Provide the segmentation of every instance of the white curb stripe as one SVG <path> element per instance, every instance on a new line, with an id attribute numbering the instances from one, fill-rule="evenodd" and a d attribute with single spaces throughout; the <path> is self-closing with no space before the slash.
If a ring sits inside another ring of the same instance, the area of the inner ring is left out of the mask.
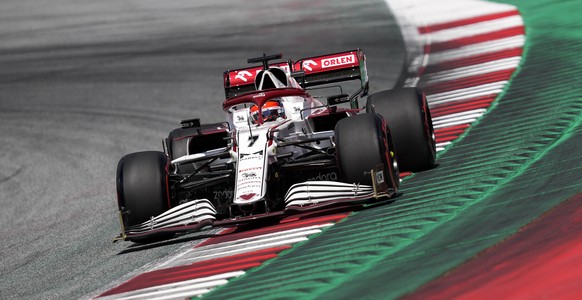
<path id="1" fill-rule="evenodd" d="M 477 86 L 451 91 L 435 94 L 427 95 L 427 100 L 430 106 L 434 106 L 442 104 L 464 100 L 478 97 L 487 96 L 489 95 L 494 96 L 498 94 L 502 91 L 504 86 L 509 82 L 507 81 L 500 81 Z"/>
<path id="2" fill-rule="evenodd" d="M 400 11 L 394 10 L 398 13 L 402 12 L 412 14 L 413 9 L 418 27 L 435 25 L 486 15 L 503 12 L 511 11 L 516 9 L 514 6 L 506 4 L 500 4 L 481 1 L 453 0 L 440 1 L 436 0 L 431 1 L 427 0 L 423 1 L 413 0 L 390 1 L 389 2 L 391 7 L 402 8 L 407 7 L 409 11 L 403 10 Z"/>
<path id="3" fill-rule="evenodd" d="M 165 263 L 160 265 L 157 269 L 162 269 L 180 265 L 180 261 L 188 260 L 191 257 L 200 257 L 200 254 L 205 252 L 210 252 L 211 250 L 222 249 L 235 246 L 246 243 L 259 242 L 272 238 L 281 238 L 295 236 L 302 231 L 304 236 L 306 232 L 316 231 L 321 232 L 321 228 L 332 226 L 334 223 L 324 223 L 326 224 L 315 225 L 303 227 L 272 233 L 230 241 L 193 248 L 192 248 L 169 260 Z"/>
<path id="4" fill-rule="evenodd" d="M 133 299 L 136 297 L 141 297 L 145 294 L 162 290 L 171 290 L 185 286 L 195 286 L 208 283 L 210 282 L 215 283 L 221 281 L 225 281 L 230 278 L 236 277 L 246 274 L 242 271 L 235 271 L 237 272 L 232 272 L 215 275 L 204 278 L 190 280 L 174 283 L 150 287 L 129 292 L 122 293 L 104 297 L 99 299 L 109 300 L 110 299 Z"/>
<path id="5" fill-rule="evenodd" d="M 477 43 L 455 49 L 447 50 L 431 53 L 428 62 L 428 66 L 433 65 L 478 55 L 491 53 L 499 51 L 522 48 L 525 42 L 525 35 L 518 35 L 492 41 Z"/>
<path id="6" fill-rule="evenodd" d="M 282 240 L 293 239 L 297 237 L 305 237 L 309 235 L 322 232 L 318 229 L 313 229 L 311 230 L 303 231 L 295 233 L 283 235 L 268 237 L 264 237 L 259 239 L 245 240 L 237 240 L 232 242 L 224 243 L 217 244 L 217 247 L 205 248 L 195 252 L 190 253 L 195 257 L 200 258 L 209 253 L 213 253 L 227 251 L 230 249 L 235 248 L 239 250 L 243 249 L 246 247 L 252 247 L 257 244 L 261 244 L 267 242 L 280 241 Z M 188 258 L 182 258 L 182 260 L 191 260 Z"/>
<path id="7" fill-rule="evenodd" d="M 455 121 L 460 120 L 464 118 L 473 118 L 476 116 L 480 116 L 485 112 L 488 110 L 483 108 L 482 109 L 478 109 L 461 112 L 450 114 L 435 118 L 433 118 L 433 124 L 435 125 L 439 125 L 447 123 L 449 121 Z"/>
<path id="8" fill-rule="evenodd" d="M 238 249 L 227 251 L 220 253 L 210 253 L 207 255 L 200 257 L 193 258 L 189 259 L 184 259 L 184 262 L 192 263 L 195 262 L 211 259 L 239 254 L 254 251 L 286 245 L 290 245 L 307 240 L 307 237 L 298 237 L 300 238 L 289 239 L 268 243 L 263 243 L 256 246 L 252 246 L 242 249 Z"/>
<path id="9" fill-rule="evenodd" d="M 180 287 L 176 287 L 167 289 L 162 289 L 152 292 L 145 293 L 141 293 L 134 295 L 126 297 L 118 298 L 118 300 L 146 299 L 152 299 L 162 297 L 170 296 L 175 297 L 175 293 L 182 293 L 186 292 L 190 295 L 198 295 L 210 291 L 210 289 L 220 285 L 226 284 L 228 282 L 225 278 L 224 280 L 213 281 L 205 283 L 190 285 L 185 285 Z"/>
<path id="10" fill-rule="evenodd" d="M 437 151 L 441 151 L 445 149 L 446 147 L 447 146 L 451 144 L 453 142 L 447 141 L 449 142 L 437 143 L 436 146 Z"/>
<path id="11" fill-rule="evenodd" d="M 478 75 L 504 70 L 515 69 L 519 64 L 521 57 L 511 57 L 509 58 L 501 59 L 479 64 L 462 67 L 445 71 L 438 72 L 425 75 L 422 79 L 422 81 L 432 84 L 452 80 Z"/>
<path id="12" fill-rule="evenodd" d="M 159 297 L 148 299 L 149 300 L 167 300 L 172 299 L 179 300 L 183 300 L 186 298 L 197 296 L 210 292 L 210 289 L 205 289 L 203 290 L 199 290 L 183 293 L 179 293 L 173 294 L 163 297 Z"/>
<path id="13" fill-rule="evenodd" d="M 430 35 L 430 42 L 435 43 L 444 42 L 461 38 L 471 37 L 477 35 L 484 34 L 515 27 L 523 26 L 523 24 L 521 16 L 511 16 L 506 18 L 497 19 L 449 29 L 426 33 L 422 36 Z"/>

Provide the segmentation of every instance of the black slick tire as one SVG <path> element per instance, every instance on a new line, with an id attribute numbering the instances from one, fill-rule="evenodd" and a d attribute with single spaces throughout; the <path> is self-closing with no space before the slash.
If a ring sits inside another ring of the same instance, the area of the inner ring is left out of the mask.
<path id="1" fill-rule="evenodd" d="M 382 91 L 371 95 L 367 97 L 366 112 L 370 113 L 373 112 L 380 114 L 386 121 L 390 129 L 395 146 L 398 161 L 401 171 L 419 172 L 433 168 L 436 163 L 436 148 L 434 132 L 430 112 L 426 98 L 423 92 L 418 88 L 402 88 L 398 89 Z"/>
<path id="2" fill-rule="evenodd" d="M 155 151 L 147 151 L 129 154 L 123 157 L 118 164 L 117 173 L 117 184 L 118 202 L 120 211 L 124 212 L 124 225 L 126 227 L 140 224 L 168 210 L 170 205 L 169 200 L 168 172 L 169 162 L 168 158 L 164 153 Z M 145 239 L 136 239 L 131 241 L 140 242 L 148 242 L 152 237 Z M 164 233 L 164 237 L 169 236 Z"/>
<path id="3" fill-rule="evenodd" d="M 370 171 L 380 164 L 384 164 L 384 172 L 385 176 L 389 182 L 389 187 L 397 191 L 399 183 L 399 173 L 395 155 L 390 149 L 393 144 L 387 127 L 381 116 L 377 114 L 362 114 L 342 119 L 336 124 L 335 131 L 336 155 L 338 166 L 344 182 L 349 183 L 356 183 L 368 185 L 372 185 L 372 180 Z"/>

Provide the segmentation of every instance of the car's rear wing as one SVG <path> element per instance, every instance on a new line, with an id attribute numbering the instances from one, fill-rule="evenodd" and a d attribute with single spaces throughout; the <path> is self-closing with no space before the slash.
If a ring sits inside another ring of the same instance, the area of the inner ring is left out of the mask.
<path id="1" fill-rule="evenodd" d="M 343 81 L 354 80 L 360 80 L 363 92 L 368 88 L 368 79 L 365 55 L 361 49 L 356 49 L 350 51 L 305 58 L 299 60 L 295 62 L 290 61 L 279 63 L 273 63 L 269 66 L 277 66 L 282 68 L 286 71 L 292 73 L 299 83 L 304 87 L 308 87 Z M 254 67 L 242 69 L 224 71 L 224 85 L 226 98 L 230 98 L 241 94 L 247 92 L 255 90 L 254 79 L 255 75 L 264 67 Z"/>
<path id="2" fill-rule="evenodd" d="M 227 99 L 247 92 L 255 90 L 255 76 L 264 68 L 261 66 L 257 67 L 253 67 L 234 70 L 228 70 L 224 72 L 224 82 L 225 94 Z M 273 63 L 268 66 L 275 67 L 280 67 L 288 73 L 292 73 L 292 63 L 290 60 L 289 62 Z"/>

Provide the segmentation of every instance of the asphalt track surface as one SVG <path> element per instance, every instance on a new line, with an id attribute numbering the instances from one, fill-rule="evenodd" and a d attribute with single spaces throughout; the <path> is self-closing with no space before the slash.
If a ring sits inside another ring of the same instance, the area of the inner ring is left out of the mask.
<path id="1" fill-rule="evenodd" d="M 228 68 L 245 67 L 246 58 L 268 53 L 284 53 L 286 58 L 298 58 L 360 47 L 366 51 L 372 92 L 392 87 L 400 73 L 405 56 L 399 30 L 383 1 L 184 1 L 83 1 L 63 0 L 47 3 L 29 0 L 3 0 L 0 18 L 0 226 L 1 233 L 0 299 L 67 299 L 92 297 L 106 285 L 137 273 L 147 265 L 164 259 L 185 245 L 198 242 L 195 234 L 150 247 L 135 247 L 128 243 L 111 244 L 111 238 L 119 232 L 115 194 L 115 170 L 118 159 L 129 152 L 161 149 L 160 140 L 184 118 L 201 117 L 204 123 L 220 121 L 225 117 L 220 108 L 223 97 L 222 72 Z"/>

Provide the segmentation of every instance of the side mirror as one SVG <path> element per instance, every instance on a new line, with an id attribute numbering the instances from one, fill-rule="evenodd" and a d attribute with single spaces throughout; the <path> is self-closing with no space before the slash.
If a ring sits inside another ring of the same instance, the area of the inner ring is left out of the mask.
<path id="1" fill-rule="evenodd" d="M 346 94 L 338 94 L 340 95 L 335 95 L 327 97 L 327 103 L 330 105 L 337 105 L 337 104 L 349 102 L 348 95 Z"/>
<path id="2" fill-rule="evenodd" d="M 181 127 L 184 128 L 200 127 L 201 126 L 200 119 L 198 118 L 194 119 L 182 120 L 181 123 Z"/>

